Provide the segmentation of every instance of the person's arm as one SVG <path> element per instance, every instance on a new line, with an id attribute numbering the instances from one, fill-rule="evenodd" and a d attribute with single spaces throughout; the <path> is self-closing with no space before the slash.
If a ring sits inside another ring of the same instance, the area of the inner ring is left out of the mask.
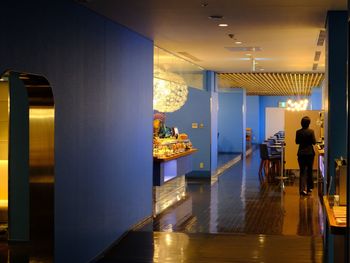
<path id="1" fill-rule="evenodd" d="M 300 144 L 300 137 L 298 133 L 298 131 L 296 131 L 295 143 L 298 144 Z"/>
<path id="2" fill-rule="evenodd" d="M 316 143 L 315 135 L 313 129 L 312 131 L 312 144 L 315 145 Z"/>

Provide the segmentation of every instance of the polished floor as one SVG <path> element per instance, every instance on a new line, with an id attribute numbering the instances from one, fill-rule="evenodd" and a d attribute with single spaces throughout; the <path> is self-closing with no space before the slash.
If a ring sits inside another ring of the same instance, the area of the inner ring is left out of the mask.
<path id="1" fill-rule="evenodd" d="M 187 197 L 175 206 L 170 208 L 138 231 L 130 233 L 108 252 L 100 262 L 323 262 L 323 233 L 324 219 L 322 210 L 316 190 L 309 197 L 300 197 L 298 191 L 298 181 L 292 174 L 283 189 L 279 180 L 267 183 L 259 180 L 258 171 L 260 160 L 258 151 L 254 151 L 252 155 L 229 169 L 219 177 L 218 181 L 212 185 L 208 182 L 188 182 Z"/>

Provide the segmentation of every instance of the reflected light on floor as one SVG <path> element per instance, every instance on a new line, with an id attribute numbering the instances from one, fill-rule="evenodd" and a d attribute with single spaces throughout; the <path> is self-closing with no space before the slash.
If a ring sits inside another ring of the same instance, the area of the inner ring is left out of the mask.
<path id="1" fill-rule="evenodd" d="M 153 262 L 186 262 L 186 252 L 189 242 L 189 238 L 187 234 L 179 233 L 175 235 L 168 233 L 154 233 L 154 247 Z"/>

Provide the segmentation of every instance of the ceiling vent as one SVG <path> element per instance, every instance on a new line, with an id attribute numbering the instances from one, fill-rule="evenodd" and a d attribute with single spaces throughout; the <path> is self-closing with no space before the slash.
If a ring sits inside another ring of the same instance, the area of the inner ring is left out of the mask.
<path id="1" fill-rule="evenodd" d="M 317 51 L 315 52 L 314 61 L 319 61 L 320 59 L 321 51 Z"/>
<path id="2" fill-rule="evenodd" d="M 226 47 L 224 48 L 228 50 L 228 51 L 235 52 L 245 52 L 249 51 L 252 52 L 256 51 L 260 51 L 263 50 L 259 47 Z"/>
<path id="3" fill-rule="evenodd" d="M 182 56 L 187 58 L 191 60 L 196 62 L 200 62 L 201 60 L 194 56 L 186 52 L 176 52 L 181 55 L 182 55 Z"/>
<path id="4" fill-rule="evenodd" d="M 317 70 L 318 66 L 318 63 L 314 63 L 312 69 L 312 70 L 316 71 L 314 70 Z"/>
<path id="5" fill-rule="evenodd" d="M 221 15 L 212 15 L 208 17 L 209 19 L 216 20 L 222 20 L 224 17 Z"/>
<path id="6" fill-rule="evenodd" d="M 324 30 L 320 30 L 320 31 L 317 42 L 317 46 L 323 46 L 324 44 L 324 43 L 326 36 L 326 31 Z"/>

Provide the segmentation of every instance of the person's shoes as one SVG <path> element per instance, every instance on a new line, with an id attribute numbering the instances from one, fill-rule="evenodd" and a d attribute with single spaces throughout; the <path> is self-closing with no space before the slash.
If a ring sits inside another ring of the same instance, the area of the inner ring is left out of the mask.
<path id="1" fill-rule="evenodd" d="M 307 196 L 308 195 L 306 191 L 301 191 L 300 194 L 300 196 Z"/>

